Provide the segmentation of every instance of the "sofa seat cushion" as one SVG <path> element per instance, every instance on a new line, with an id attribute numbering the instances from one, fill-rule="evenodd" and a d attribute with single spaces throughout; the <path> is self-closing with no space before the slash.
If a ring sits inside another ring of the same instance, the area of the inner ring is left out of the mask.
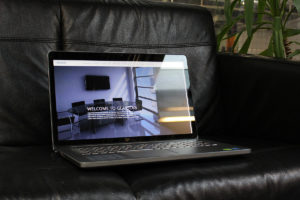
<path id="1" fill-rule="evenodd" d="M 186 199 L 190 200 L 194 199 L 213 200 L 228 199 L 232 200 L 249 199 L 296 199 L 300 194 L 300 161 L 297 157 L 300 153 L 300 146 L 284 144 L 261 142 L 261 141 L 245 139 L 234 142 L 238 144 L 242 144 L 253 148 L 253 154 L 245 156 L 216 158 L 136 165 L 88 169 L 81 169 L 70 163 L 51 151 L 50 147 L 41 146 L 31 147 L 0 147 L 0 199 L 148 199 Z"/>
<path id="2" fill-rule="evenodd" d="M 51 151 L 50 147 L 41 146 L 33 147 L 2 147 L 0 149 L 0 199 L 85 199 L 122 199 L 126 200 L 135 199 L 129 187 L 123 179 L 117 174 L 107 169 L 87 170 L 82 170 L 70 163 Z"/>
<path id="3" fill-rule="evenodd" d="M 277 144 L 271 142 L 270 145 L 254 140 L 246 142 L 248 139 L 237 143 L 246 145 L 253 148 L 253 152 L 251 155 L 235 157 L 202 159 L 164 163 L 140 166 L 130 166 L 123 168 L 120 172 L 130 185 L 137 198 L 145 200 L 176 199 L 185 199 L 190 200 L 194 199 L 209 200 L 239 200 L 244 199 L 298 199 L 300 192 L 300 161 L 299 157 L 300 153 L 300 146 L 285 145 Z"/>

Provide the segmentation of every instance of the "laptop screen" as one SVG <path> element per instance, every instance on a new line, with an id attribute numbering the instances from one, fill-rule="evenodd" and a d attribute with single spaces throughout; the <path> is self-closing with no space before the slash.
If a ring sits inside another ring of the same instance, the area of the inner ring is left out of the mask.
<path id="1" fill-rule="evenodd" d="M 53 89 L 55 112 L 56 123 L 54 123 L 58 141 L 92 140 L 122 138 L 148 137 L 193 134 L 192 123 L 195 120 L 191 103 L 189 90 L 190 86 L 188 75 L 187 58 L 183 55 L 160 55 L 160 59 L 139 59 L 131 57 L 124 60 L 124 53 L 122 59 L 101 59 L 97 60 L 81 59 L 80 58 L 74 59 L 55 58 L 51 61 L 53 66 Z"/>

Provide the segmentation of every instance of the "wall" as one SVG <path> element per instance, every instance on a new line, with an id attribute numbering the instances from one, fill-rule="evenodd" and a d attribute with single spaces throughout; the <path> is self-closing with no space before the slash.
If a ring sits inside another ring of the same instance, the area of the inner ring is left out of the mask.
<path id="1" fill-rule="evenodd" d="M 54 72 L 55 76 L 55 84 L 56 96 L 57 112 L 66 111 L 71 108 L 71 103 L 79 101 L 85 101 L 87 105 L 89 103 L 93 103 L 93 99 L 104 99 L 107 101 L 112 101 L 112 98 L 118 97 L 122 97 L 124 101 L 134 101 L 134 90 L 132 80 L 129 75 L 131 71 L 127 68 L 116 67 L 114 68 L 79 67 L 78 67 L 56 67 Z M 87 91 L 85 88 L 85 75 L 102 75 L 110 77 L 110 90 L 105 90 Z"/>

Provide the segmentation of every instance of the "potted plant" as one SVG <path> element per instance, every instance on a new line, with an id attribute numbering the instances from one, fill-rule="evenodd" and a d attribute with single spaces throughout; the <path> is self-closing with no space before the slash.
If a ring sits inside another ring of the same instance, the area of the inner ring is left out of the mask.
<path id="1" fill-rule="evenodd" d="M 290 59 L 294 56 L 300 54 L 300 49 L 296 49 L 293 53 L 290 49 L 290 45 L 293 44 L 300 45 L 300 41 L 291 41 L 290 37 L 300 34 L 300 29 L 291 29 L 286 26 L 289 19 L 292 13 L 297 11 L 300 12 L 300 0 L 294 0 L 293 2 L 294 6 L 290 10 L 286 10 L 287 6 L 288 0 L 258 0 L 258 5 L 254 8 L 254 0 L 224 0 L 225 25 L 221 29 L 221 30 L 217 35 L 218 50 L 220 48 L 221 40 L 234 38 L 231 51 L 234 51 L 242 34 L 246 31 L 247 37 L 241 48 L 239 49 L 238 53 L 245 54 L 247 53 L 254 35 L 258 30 L 265 29 L 271 30 L 272 34 L 267 49 L 261 52 L 260 55 L 261 55 L 279 58 L 285 58 Z M 245 12 L 242 13 L 235 17 L 233 15 L 234 8 L 239 4 L 243 4 Z M 245 26 L 241 30 L 231 33 L 233 27 L 239 22 L 244 22 Z"/>

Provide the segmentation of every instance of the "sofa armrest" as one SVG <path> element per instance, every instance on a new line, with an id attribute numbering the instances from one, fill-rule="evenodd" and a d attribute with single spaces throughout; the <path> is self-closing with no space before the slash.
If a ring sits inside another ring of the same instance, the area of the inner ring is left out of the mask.
<path id="1" fill-rule="evenodd" d="M 221 92 L 222 106 L 224 113 L 224 127 L 228 135 L 239 137 L 256 137 L 264 139 L 280 140 L 290 142 L 300 142 L 300 62 L 285 61 L 252 56 L 244 56 L 229 54 L 220 54 L 217 56 L 218 62 L 218 67 L 220 74 Z"/>

